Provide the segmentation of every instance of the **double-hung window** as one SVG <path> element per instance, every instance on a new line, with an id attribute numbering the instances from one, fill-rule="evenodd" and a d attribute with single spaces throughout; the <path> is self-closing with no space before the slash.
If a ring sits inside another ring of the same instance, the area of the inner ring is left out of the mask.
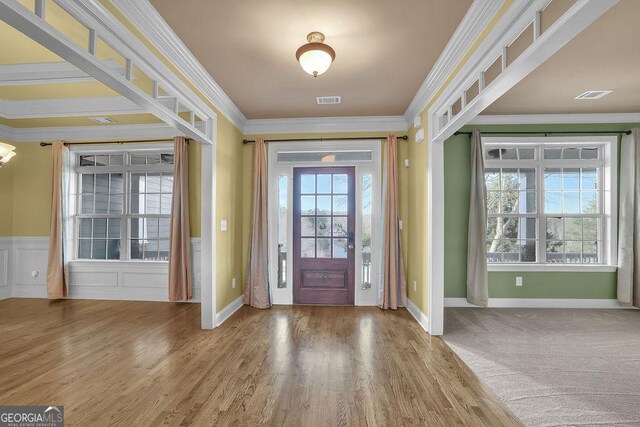
<path id="1" fill-rule="evenodd" d="M 486 245 L 489 264 L 502 265 L 560 266 L 567 265 L 615 265 L 617 198 L 616 189 L 617 141 L 615 137 L 566 138 L 485 138 L 485 177 L 488 215 Z"/>
<path id="2" fill-rule="evenodd" d="M 74 189 L 71 204 L 76 260 L 132 260 L 165 261 L 169 256 L 169 241 L 173 180 L 173 149 L 169 146 L 161 148 L 145 148 L 129 150 L 73 152 L 72 165 L 75 171 L 71 184 Z"/>

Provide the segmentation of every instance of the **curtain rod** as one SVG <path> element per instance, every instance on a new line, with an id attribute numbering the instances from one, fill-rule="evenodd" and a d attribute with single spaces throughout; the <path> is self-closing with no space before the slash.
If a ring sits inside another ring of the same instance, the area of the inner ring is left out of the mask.
<path id="1" fill-rule="evenodd" d="M 265 140 L 264 143 L 275 142 L 286 142 L 309 141 L 317 141 L 321 142 L 326 141 L 333 141 L 356 140 L 377 140 L 386 139 L 386 136 L 382 137 L 349 137 L 315 138 L 310 138 L 288 139 L 273 139 Z M 410 138 L 406 135 L 398 136 L 397 139 L 406 141 Z M 243 144 L 255 143 L 255 140 L 250 140 L 244 139 Z"/>
<path id="2" fill-rule="evenodd" d="M 164 139 L 157 139 L 135 140 L 109 141 L 91 141 L 67 142 L 64 143 L 65 146 L 76 145 L 91 145 L 98 144 L 102 145 L 107 144 L 116 144 L 137 143 L 154 142 L 169 141 L 173 141 L 173 138 L 166 138 Z M 40 146 L 44 147 L 53 145 L 52 142 L 40 142 Z M 187 138 L 187 143 L 193 139 Z"/>
<path id="3" fill-rule="evenodd" d="M 482 135 L 541 135 L 548 136 L 554 134 L 579 134 L 587 136 L 590 134 L 624 134 L 628 135 L 631 134 L 631 130 L 626 130 L 622 131 L 541 131 L 537 132 L 535 131 L 531 132 L 525 131 L 516 131 L 512 132 L 506 131 L 484 132 L 480 131 Z M 473 132 L 463 132 L 459 131 L 454 133 L 454 135 L 464 135 L 471 136 Z"/>

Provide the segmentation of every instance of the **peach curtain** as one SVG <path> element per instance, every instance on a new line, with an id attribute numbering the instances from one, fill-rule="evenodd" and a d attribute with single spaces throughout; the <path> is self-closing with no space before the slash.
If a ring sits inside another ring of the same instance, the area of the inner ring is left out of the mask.
<path id="1" fill-rule="evenodd" d="M 383 195 L 384 222 L 383 241 L 383 282 L 382 309 L 395 309 L 407 304 L 406 285 L 399 221 L 398 186 L 397 155 L 397 138 L 393 135 L 388 135 L 385 145 Z"/>
<path id="2" fill-rule="evenodd" d="M 252 212 L 252 222 L 249 259 L 244 290 L 244 304 L 263 309 L 271 307 L 269 284 L 268 259 L 268 227 L 267 176 L 266 153 L 264 140 L 256 137 L 254 156 L 253 201 Z"/>
<path id="3" fill-rule="evenodd" d="M 192 287 L 190 245 L 189 198 L 188 181 L 188 143 L 186 138 L 178 136 L 174 138 L 174 169 L 171 220 L 169 266 L 169 301 L 186 301 L 192 299 Z"/>
<path id="4" fill-rule="evenodd" d="M 65 193 L 65 161 L 68 151 L 64 141 L 54 141 L 52 145 L 53 162 L 52 163 L 52 188 L 51 211 L 48 258 L 47 275 L 47 297 L 50 299 L 60 299 L 68 296 L 68 273 L 67 264 L 68 260 L 65 254 L 65 206 L 66 202 Z"/>

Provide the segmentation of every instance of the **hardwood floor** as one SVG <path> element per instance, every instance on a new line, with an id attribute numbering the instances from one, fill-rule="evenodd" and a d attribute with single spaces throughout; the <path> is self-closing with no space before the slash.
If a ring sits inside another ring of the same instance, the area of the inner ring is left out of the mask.
<path id="1" fill-rule="evenodd" d="M 439 338 L 428 336 L 405 310 L 385 312 L 377 308 L 297 306 L 260 310 L 244 307 L 215 331 L 199 330 L 200 305 L 159 303 L 70 300 L 51 303 L 45 300 L 11 299 L 0 301 L 0 405 L 64 404 L 67 425 L 247 425 L 264 424 L 277 426 L 416 425 L 519 425 L 518 421 Z"/>

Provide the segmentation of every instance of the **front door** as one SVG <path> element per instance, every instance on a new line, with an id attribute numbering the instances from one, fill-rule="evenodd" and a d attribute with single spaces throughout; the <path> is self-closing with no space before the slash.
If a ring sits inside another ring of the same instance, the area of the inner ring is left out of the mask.
<path id="1" fill-rule="evenodd" d="M 293 176 L 293 304 L 321 304 L 354 305 L 354 263 L 355 201 L 355 167 L 315 167 L 313 168 L 294 168 Z"/>

